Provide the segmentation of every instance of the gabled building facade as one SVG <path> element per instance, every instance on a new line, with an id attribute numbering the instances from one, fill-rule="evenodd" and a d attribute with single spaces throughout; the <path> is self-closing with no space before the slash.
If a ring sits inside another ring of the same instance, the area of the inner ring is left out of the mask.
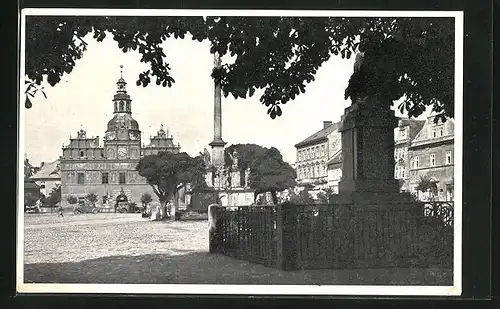
<path id="1" fill-rule="evenodd" d="M 40 191 L 44 196 L 48 197 L 51 191 L 59 185 L 61 184 L 60 169 L 60 163 L 59 159 L 52 162 L 42 162 L 39 170 L 32 176 L 29 178 L 32 180 L 40 187 Z"/>
<path id="2" fill-rule="evenodd" d="M 98 137 L 88 137 L 85 131 L 81 129 L 75 138 L 70 137 L 68 145 L 63 145 L 60 160 L 60 168 L 62 205 L 68 205 L 67 199 L 70 196 L 74 196 L 81 200 L 89 193 L 93 193 L 99 196 L 98 204 L 113 205 L 116 198 L 123 191 L 129 202 L 140 203 L 140 197 L 145 193 L 149 193 L 156 202 L 157 198 L 150 185 L 146 184 L 146 179 L 138 174 L 136 167 L 141 157 L 145 155 L 156 154 L 161 151 L 168 151 L 176 153 L 180 152 L 180 144 L 175 145 L 172 136 L 168 136 L 163 127 L 158 131 L 156 136 L 150 138 L 149 146 L 141 146 L 141 133 L 138 122 L 132 116 L 132 100 L 126 90 L 126 82 L 121 76 L 117 83 L 117 89 L 113 99 L 114 116 L 107 124 L 103 144 L 101 145 Z"/>
<path id="3" fill-rule="evenodd" d="M 314 184 L 320 187 L 327 187 L 328 179 L 327 162 L 341 149 L 340 132 L 338 131 L 340 122 L 334 123 L 330 121 L 323 121 L 323 129 L 322 129 L 295 145 L 297 156 L 295 166 L 297 174 L 297 179 L 300 184 Z"/>
<path id="4" fill-rule="evenodd" d="M 398 127 L 394 131 L 394 141 L 395 179 L 400 179 L 401 191 L 410 192 L 410 187 L 409 182 L 410 177 L 409 172 L 410 166 L 410 162 L 408 154 L 411 142 L 421 130 L 425 122 L 421 120 L 412 120 L 405 118 L 401 118 L 398 122 Z"/>
<path id="5" fill-rule="evenodd" d="M 454 122 L 452 118 L 445 123 L 434 124 L 434 115 L 425 120 L 416 120 L 404 118 L 399 119 L 398 126 L 394 130 L 394 158 L 395 162 L 394 177 L 400 180 L 401 191 L 415 193 L 422 201 L 429 198 L 416 189 L 421 176 L 426 177 L 436 183 L 438 193 L 435 199 L 444 200 L 453 200 L 453 155 L 454 133 Z M 301 142 L 295 145 L 297 152 L 297 160 L 295 164 L 298 177 L 297 178 L 299 184 L 314 184 L 316 189 L 330 188 L 334 193 L 338 193 L 338 184 L 342 176 L 342 157 L 340 133 L 341 123 L 324 122 L 324 128 Z"/>
<path id="6" fill-rule="evenodd" d="M 417 195 L 421 200 L 436 199 L 442 201 L 454 201 L 454 119 L 448 119 L 444 123 L 440 121 L 435 123 L 435 116 L 429 116 L 425 122 L 421 130 L 411 142 L 409 149 L 409 179 L 410 191 Z M 434 192 L 422 192 L 417 189 L 421 178 L 429 180 L 436 185 Z"/>

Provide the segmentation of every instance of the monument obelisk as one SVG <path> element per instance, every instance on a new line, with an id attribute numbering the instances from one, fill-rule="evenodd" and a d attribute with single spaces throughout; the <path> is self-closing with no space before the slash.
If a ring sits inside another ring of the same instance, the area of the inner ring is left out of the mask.
<path id="1" fill-rule="evenodd" d="M 224 164 L 224 148 L 226 144 L 222 138 L 222 126 L 221 93 L 221 86 L 220 79 L 217 75 L 214 79 L 215 86 L 214 93 L 214 132 L 213 141 L 209 144 L 212 149 L 212 165 L 216 167 L 222 167 Z M 221 70 L 221 60 L 220 55 L 216 52 L 214 55 L 214 70 Z"/>

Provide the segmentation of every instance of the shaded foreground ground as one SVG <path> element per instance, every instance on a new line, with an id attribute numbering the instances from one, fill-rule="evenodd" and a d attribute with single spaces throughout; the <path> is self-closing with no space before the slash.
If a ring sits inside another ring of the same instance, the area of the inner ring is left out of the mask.
<path id="1" fill-rule="evenodd" d="M 220 255 L 208 254 L 208 225 L 206 221 L 162 222 L 150 222 L 134 214 L 116 214 L 78 215 L 59 218 L 54 214 L 25 216 L 25 259 L 24 282 L 29 283 L 151 283 L 170 284 L 174 283 L 237 284 L 317 284 L 330 285 L 334 284 L 435 285 L 452 285 L 452 271 L 437 269 L 399 269 L 315 270 L 286 272 Z"/>

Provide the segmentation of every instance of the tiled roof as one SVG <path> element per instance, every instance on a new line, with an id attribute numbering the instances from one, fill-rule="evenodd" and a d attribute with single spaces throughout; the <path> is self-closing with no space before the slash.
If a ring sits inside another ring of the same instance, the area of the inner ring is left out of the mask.
<path id="1" fill-rule="evenodd" d="M 426 128 L 432 125 L 434 121 L 434 116 L 429 116 L 425 122 L 416 135 L 412 139 L 411 146 L 419 146 L 425 144 L 429 144 L 446 141 L 454 139 L 454 119 L 452 118 L 447 119 L 447 125 L 450 126 L 451 134 L 450 131 L 447 135 L 436 137 L 431 137 L 428 130 Z"/>
<path id="2" fill-rule="evenodd" d="M 317 141 L 321 140 L 325 138 L 332 132 L 336 130 L 338 130 L 340 122 L 336 122 L 338 123 L 333 123 L 328 126 L 325 128 L 315 133 L 302 141 L 295 145 L 296 148 L 309 144 L 311 144 Z"/>
<path id="3" fill-rule="evenodd" d="M 327 165 L 335 164 L 337 163 L 341 163 L 342 161 L 342 152 L 340 148 L 327 162 Z"/>
<path id="4" fill-rule="evenodd" d="M 410 128 L 410 140 L 413 140 L 416 136 L 422 129 L 426 121 L 424 120 L 412 120 L 409 122 Z"/>
<path id="5" fill-rule="evenodd" d="M 24 188 L 27 189 L 40 189 L 40 185 L 39 187 L 36 183 L 29 181 L 25 181 L 24 184 Z"/>
<path id="6" fill-rule="evenodd" d="M 42 179 L 60 179 L 59 168 L 59 160 L 56 160 L 52 162 L 45 163 L 36 174 L 31 177 L 29 178 L 33 180 Z"/>

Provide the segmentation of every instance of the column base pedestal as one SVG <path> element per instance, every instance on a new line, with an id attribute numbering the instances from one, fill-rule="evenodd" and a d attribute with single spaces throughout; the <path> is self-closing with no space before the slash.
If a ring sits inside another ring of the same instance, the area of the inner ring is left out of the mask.
<path id="1" fill-rule="evenodd" d="M 353 204 L 357 206 L 368 205 L 393 204 L 406 204 L 415 202 L 415 200 L 411 194 L 407 192 L 401 192 L 390 188 L 394 188 L 390 184 L 384 185 L 380 185 L 380 190 L 367 190 L 363 188 L 366 183 L 356 181 L 356 191 L 350 190 L 341 190 L 344 189 L 339 183 L 339 194 L 332 196 L 329 201 L 330 203 L 349 204 Z"/>

